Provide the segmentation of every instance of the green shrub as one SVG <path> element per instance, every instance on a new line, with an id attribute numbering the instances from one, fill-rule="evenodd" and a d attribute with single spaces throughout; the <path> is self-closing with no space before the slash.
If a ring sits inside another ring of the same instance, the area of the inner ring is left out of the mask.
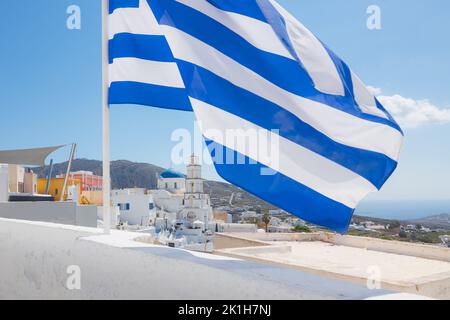
<path id="1" fill-rule="evenodd" d="M 292 230 L 292 231 L 300 233 L 310 233 L 312 232 L 310 228 L 307 226 L 295 226 Z"/>

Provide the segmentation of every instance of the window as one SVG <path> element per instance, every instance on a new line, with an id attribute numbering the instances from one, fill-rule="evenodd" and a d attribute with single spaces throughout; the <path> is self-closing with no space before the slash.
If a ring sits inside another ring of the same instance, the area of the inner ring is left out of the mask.
<path id="1" fill-rule="evenodd" d="M 177 182 L 175 182 L 174 185 L 174 189 L 177 189 Z"/>
<path id="2" fill-rule="evenodd" d="M 165 189 L 168 189 L 168 183 L 165 183 Z"/>
<path id="3" fill-rule="evenodd" d="M 124 211 L 129 211 L 130 209 L 130 204 L 128 203 L 120 203 L 117 205 L 119 208 L 119 210 Z"/>
<path id="4" fill-rule="evenodd" d="M 55 196 L 59 195 L 58 194 L 58 188 L 56 188 L 55 191 Z"/>
<path id="5" fill-rule="evenodd" d="M 154 208 L 154 204 L 153 203 L 149 203 L 149 210 L 153 210 Z"/>

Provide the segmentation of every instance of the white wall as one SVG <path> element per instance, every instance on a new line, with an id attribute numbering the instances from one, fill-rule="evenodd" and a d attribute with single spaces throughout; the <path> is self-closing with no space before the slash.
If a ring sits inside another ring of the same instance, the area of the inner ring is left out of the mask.
<path id="1" fill-rule="evenodd" d="M 218 230 L 219 232 L 242 233 L 256 233 L 257 231 L 257 226 L 253 224 L 246 224 L 226 223 L 219 223 L 218 226 Z"/>
<path id="2" fill-rule="evenodd" d="M 89 205 L 85 205 L 81 206 L 77 205 L 76 208 L 75 225 L 79 226 L 96 227 L 97 227 L 97 207 L 95 206 Z"/>
<path id="3" fill-rule="evenodd" d="M 4 164 L 0 164 L 0 202 L 7 202 L 8 200 L 8 190 L 9 184 L 8 175 L 9 177 L 8 169 L 8 165 Z"/>
<path id="4" fill-rule="evenodd" d="M 180 194 L 172 194 L 165 190 L 153 190 L 152 193 L 154 200 L 156 205 L 166 211 L 172 212 L 176 212 L 182 209 L 182 200 L 183 202 L 184 195 Z"/>

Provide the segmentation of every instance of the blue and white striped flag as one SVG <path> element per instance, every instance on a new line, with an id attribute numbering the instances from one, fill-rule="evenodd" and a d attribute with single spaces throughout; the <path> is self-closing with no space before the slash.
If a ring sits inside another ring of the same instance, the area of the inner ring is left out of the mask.
<path id="1" fill-rule="evenodd" d="M 162 101 L 158 106 L 183 109 L 183 96 L 177 106 L 166 99 L 164 91 L 182 87 L 186 94 L 193 109 L 206 139 L 217 171 L 224 179 L 291 213 L 311 222 L 343 233 L 347 231 L 353 212 L 360 201 L 369 193 L 379 190 L 396 168 L 403 137 L 400 127 L 348 66 L 297 20 L 273 0 L 150 0 L 140 1 L 139 12 L 150 5 L 153 15 L 147 24 L 142 24 L 142 29 L 134 28 L 136 20 L 122 16 L 131 34 L 152 33 L 164 34 L 167 43 L 161 38 L 164 54 L 157 56 L 142 43 L 135 42 L 134 53 L 125 56 L 167 63 L 172 67 L 159 69 L 160 73 L 149 74 L 140 66 L 121 64 L 113 75 L 111 90 L 125 78 L 133 83 L 145 83 L 167 87 L 159 93 L 143 86 L 138 90 L 127 83 L 112 95 L 114 101 L 155 105 L 155 101 Z M 238 132 L 254 143 L 249 145 L 228 137 L 228 131 Z M 129 47 L 121 44 L 111 51 Z M 135 101 L 144 96 L 146 101 Z"/>
<path id="2" fill-rule="evenodd" d="M 109 40 L 109 75 L 110 81 L 109 104 L 137 104 L 172 109 L 192 111 L 188 97 L 179 71 L 168 44 L 146 0 L 109 0 L 109 18 L 108 22 Z"/>

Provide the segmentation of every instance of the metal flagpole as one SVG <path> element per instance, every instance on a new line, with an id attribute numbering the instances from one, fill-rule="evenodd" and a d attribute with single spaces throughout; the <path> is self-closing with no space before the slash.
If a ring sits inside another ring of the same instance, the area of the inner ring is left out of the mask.
<path id="1" fill-rule="evenodd" d="M 103 217 L 104 233 L 109 235 L 110 231 L 111 218 L 110 197 L 110 142 L 109 119 L 108 90 L 109 85 L 108 70 L 108 26 L 109 4 L 109 0 L 102 0 L 102 114 L 103 130 L 102 134 L 103 144 Z"/>

